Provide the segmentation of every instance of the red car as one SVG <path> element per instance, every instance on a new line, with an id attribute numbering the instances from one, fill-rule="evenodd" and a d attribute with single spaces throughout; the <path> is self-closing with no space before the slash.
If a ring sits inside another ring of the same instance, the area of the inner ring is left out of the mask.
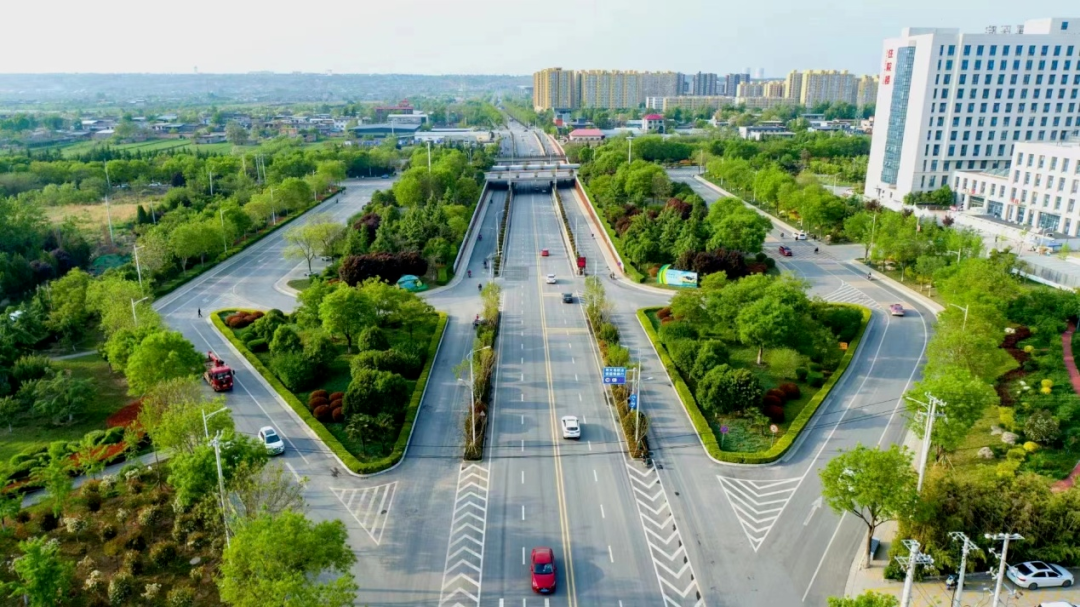
<path id="1" fill-rule="evenodd" d="M 552 548 L 544 547 L 535 547 L 531 553 L 531 581 L 533 591 L 538 593 L 545 594 L 553 593 L 556 588 L 556 567 Z"/>
<path id="2" fill-rule="evenodd" d="M 792 256 L 792 252 L 791 249 L 785 246 L 781 245 L 779 248 L 779 252 L 782 256 L 786 256 L 788 257 Z"/>
<path id="3" fill-rule="evenodd" d="M 548 257 L 549 255 L 549 250 L 547 249 L 542 249 L 541 252 L 541 256 L 544 257 Z"/>

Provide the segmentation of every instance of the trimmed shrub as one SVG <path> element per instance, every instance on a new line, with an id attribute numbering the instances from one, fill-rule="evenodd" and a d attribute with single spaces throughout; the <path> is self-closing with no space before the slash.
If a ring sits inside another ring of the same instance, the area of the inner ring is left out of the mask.
<path id="1" fill-rule="evenodd" d="M 330 393 L 328 397 L 331 402 L 337 400 L 341 400 L 344 396 L 344 392 L 333 392 L 335 393 Z M 324 392 L 326 391 L 321 391 Z"/>
<path id="2" fill-rule="evenodd" d="M 329 405 L 332 409 L 343 406 L 343 397 L 342 397 L 329 401 Z"/>
<path id="3" fill-rule="evenodd" d="M 381 413 L 390 413 L 396 420 L 403 413 L 406 402 L 409 400 L 408 387 L 404 379 L 399 375 L 390 372 L 365 369 L 354 370 L 353 378 L 348 387 L 343 402 L 345 416 L 350 417 L 355 414 L 363 414 L 375 416 Z"/>
<path id="4" fill-rule="evenodd" d="M 390 343 L 382 329 L 376 326 L 369 326 L 361 331 L 360 335 L 357 338 L 357 347 L 360 351 L 371 350 L 382 351 L 390 348 Z"/>
<path id="5" fill-rule="evenodd" d="M 693 325 L 687 322 L 681 321 L 677 321 L 663 324 L 660 328 L 658 333 L 661 343 L 666 345 L 678 339 L 697 339 L 697 332 Z"/>
<path id="6" fill-rule="evenodd" d="M 598 329 L 597 336 L 599 340 L 608 344 L 619 344 L 619 332 L 617 327 L 611 323 L 603 322 Z"/>
<path id="7" fill-rule="evenodd" d="M 269 344 L 270 352 L 276 355 L 283 353 L 303 353 L 303 343 L 299 333 L 295 325 L 290 325 L 284 324 L 277 327 Z"/>
<path id="8" fill-rule="evenodd" d="M 269 347 L 266 339 L 258 338 L 254 338 L 247 342 L 246 344 L 249 350 L 253 352 L 261 352 L 268 351 Z"/>
<path id="9" fill-rule="evenodd" d="M 177 558 L 178 553 L 176 544 L 170 541 L 162 541 L 152 546 L 149 553 L 150 562 L 156 567 L 160 569 L 166 568 L 174 562 Z"/>
<path id="10" fill-rule="evenodd" d="M 785 392 L 777 388 L 774 388 L 766 391 L 766 396 L 770 396 L 775 397 L 781 404 L 787 401 L 787 396 Z"/>
<path id="11" fill-rule="evenodd" d="M 190 587 L 184 586 L 174 588 L 167 594 L 166 603 L 168 607 L 193 607 L 195 603 L 195 591 Z"/>
<path id="12" fill-rule="evenodd" d="M 270 367 L 283 384 L 294 392 L 303 388 L 312 381 L 313 367 L 305 356 L 300 352 L 282 352 L 271 355 Z"/>
<path id="13" fill-rule="evenodd" d="M 780 398 L 770 394 L 766 394 L 762 399 L 762 408 L 763 410 L 769 407 L 773 407 L 782 406 L 783 402 Z"/>
<path id="14" fill-rule="evenodd" d="M 805 382 L 808 376 L 808 369 L 804 367 L 796 368 L 795 375 L 797 380 L 801 382 Z"/>
<path id="15" fill-rule="evenodd" d="M 721 341 L 717 340 L 708 340 L 701 343 L 696 355 L 691 374 L 696 381 L 700 381 L 711 369 L 728 362 L 729 358 L 729 354 L 727 349 Z"/>
<path id="16" fill-rule="evenodd" d="M 684 376 L 693 379 L 692 372 L 694 369 L 694 364 L 697 359 L 699 348 L 698 342 L 692 339 L 678 339 L 663 347 L 665 347 L 678 368 Z"/>
<path id="17" fill-rule="evenodd" d="M 331 418 L 334 423 L 343 423 L 345 418 L 342 406 L 340 406 L 331 409 Z"/>
<path id="18" fill-rule="evenodd" d="M 330 422 L 332 419 L 331 414 L 332 416 L 331 408 L 327 405 L 322 405 L 315 408 L 313 412 L 314 415 L 317 420 L 324 423 Z"/>
<path id="19" fill-rule="evenodd" d="M 380 351 L 364 351 L 357 355 L 352 362 L 353 375 L 355 375 L 358 369 L 366 369 L 396 373 L 410 379 L 415 379 L 419 374 L 422 368 L 421 359 L 416 355 L 405 353 L 395 349 Z"/>
<path id="20" fill-rule="evenodd" d="M 671 316 L 672 314 L 670 307 L 665 307 L 657 310 L 656 315 L 657 318 L 662 321 L 667 318 Z"/>
<path id="21" fill-rule="evenodd" d="M 812 362 L 809 364 L 809 368 L 810 372 L 815 372 L 813 373 L 821 372 L 822 370 L 822 366 L 820 363 Z"/>
<path id="22" fill-rule="evenodd" d="M 313 410 L 320 406 L 329 405 L 330 403 L 327 399 L 322 397 L 308 399 L 310 400 L 308 406 L 309 410 Z"/>
<path id="23" fill-rule="evenodd" d="M 314 399 L 319 398 L 324 398 L 329 400 L 329 395 L 327 390 L 322 389 L 318 389 L 311 392 L 309 396 L 309 402 Z M 338 392 L 334 394 L 339 394 Z"/>
<path id="24" fill-rule="evenodd" d="M 807 381 L 811 387 L 820 388 L 824 383 L 824 375 L 819 372 L 810 372 L 807 377 Z"/>
<path id="25" fill-rule="evenodd" d="M 272 339 L 277 328 L 283 324 L 287 324 L 288 320 L 284 313 L 277 309 L 272 309 L 266 314 L 261 316 L 253 323 L 252 332 L 256 337 L 266 340 L 268 343 Z"/>
<path id="26" fill-rule="evenodd" d="M 796 400 L 801 397 L 801 390 L 797 384 L 787 382 L 779 385 L 777 389 L 783 392 L 787 401 Z"/>
<path id="27" fill-rule="evenodd" d="M 230 328 L 237 329 L 245 328 L 254 321 L 247 313 L 239 312 L 230 315 L 225 318 L 225 322 Z"/>
<path id="28" fill-rule="evenodd" d="M 303 353 L 313 365 L 320 369 L 325 368 L 332 364 L 338 355 L 338 352 L 330 336 L 325 332 L 321 330 L 310 330 L 302 333 L 301 337 L 303 344 Z"/>
<path id="29" fill-rule="evenodd" d="M 785 420 L 785 415 L 783 407 L 778 405 L 768 405 L 762 408 L 763 414 L 767 416 L 773 424 L 782 424 Z"/>

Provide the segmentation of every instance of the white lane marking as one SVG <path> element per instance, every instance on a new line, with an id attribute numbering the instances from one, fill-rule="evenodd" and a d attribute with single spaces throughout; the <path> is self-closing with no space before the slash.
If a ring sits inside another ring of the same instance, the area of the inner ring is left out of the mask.
<path id="1" fill-rule="evenodd" d="M 297 483 L 300 484 L 302 479 L 290 463 L 286 462 L 285 461 L 285 465 L 288 469 L 293 475 Z"/>
<path id="2" fill-rule="evenodd" d="M 524 399 L 524 395 L 523 392 L 520 396 L 520 400 L 522 401 L 526 400 Z"/>
<path id="3" fill-rule="evenodd" d="M 601 503 L 600 507 L 602 518 L 606 518 L 606 516 L 603 505 Z"/>
<path id="4" fill-rule="evenodd" d="M 598 476 L 596 471 L 595 469 L 593 470 L 594 476 L 594 482 L 598 482 Z"/>
<path id="5" fill-rule="evenodd" d="M 524 422 L 524 417 L 525 416 L 521 415 L 521 423 L 523 426 Z"/>
<path id="6" fill-rule="evenodd" d="M 573 356 L 571 360 L 572 362 L 572 364 L 576 364 L 576 362 Z"/>
<path id="7" fill-rule="evenodd" d="M 525 507 L 523 504 L 521 507 L 521 518 L 523 522 L 525 519 Z"/>
<path id="8" fill-rule="evenodd" d="M 522 564 L 525 565 L 526 563 L 526 549 L 523 545 L 522 550 Z"/>
<path id="9" fill-rule="evenodd" d="M 524 375 L 522 372 L 521 377 L 521 381 L 524 381 Z"/>
<path id="10" fill-rule="evenodd" d="M 583 399 L 581 394 L 580 393 L 578 394 L 579 398 L 579 402 L 583 402 Z"/>
<path id="11" fill-rule="evenodd" d="M 779 480 L 757 481 L 727 478 L 718 475 L 717 477 L 752 548 L 757 552 L 802 481 L 801 477 Z"/>
<path id="12" fill-rule="evenodd" d="M 611 563 L 614 563 L 613 554 L 612 550 L 610 545 L 608 545 L 609 559 Z"/>
<path id="13" fill-rule="evenodd" d="M 575 372 L 575 381 L 579 381 L 578 373 L 577 375 Z"/>
<path id="14" fill-rule="evenodd" d="M 522 366 L 524 363 L 524 359 L 522 356 L 521 361 Z"/>
<path id="15" fill-rule="evenodd" d="M 568 347 L 572 349 L 572 343 L 569 343 L 568 341 Z"/>
<path id="16" fill-rule="evenodd" d="M 582 424 L 586 424 L 587 422 L 585 416 L 582 416 Z"/>
<path id="17" fill-rule="evenodd" d="M 524 449 L 524 441 L 522 438 L 521 443 L 521 450 L 523 453 Z"/>
<path id="18" fill-rule="evenodd" d="M 589 451 L 592 451 L 591 441 L 587 441 L 587 444 Z"/>
<path id="19" fill-rule="evenodd" d="M 840 529 L 847 512 L 841 514 L 841 518 L 838 522 L 837 526 L 828 543 L 821 559 L 818 564 L 802 598 L 802 602 L 805 602 L 809 592 L 812 587 L 817 575 L 818 574 L 828 552 Z"/>

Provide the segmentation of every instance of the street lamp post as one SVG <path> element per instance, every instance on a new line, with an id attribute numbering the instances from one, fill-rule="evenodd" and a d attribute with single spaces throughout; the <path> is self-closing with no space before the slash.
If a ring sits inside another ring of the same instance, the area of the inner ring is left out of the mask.
<path id="1" fill-rule="evenodd" d="M 134 323 L 134 326 L 137 327 L 138 321 L 136 311 L 136 305 L 150 298 L 148 296 L 142 298 L 138 300 L 131 299 L 131 305 Z"/>
<path id="2" fill-rule="evenodd" d="M 476 353 L 485 350 L 491 349 L 491 346 L 485 346 L 471 352 L 468 359 L 468 363 L 470 375 L 470 380 L 469 384 L 470 390 L 471 444 L 475 446 L 476 437 L 475 430 L 475 384 L 473 368 L 474 362 L 474 357 Z"/>
<path id="3" fill-rule="evenodd" d="M 223 209 L 219 209 L 219 215 L 222 229 L 223 239 L 223 246 L 224 254 L 227 258 L 228 254 L 228 248 L 226 232 L 223 215 Z"/>
<path id="4" fill-rule="evenodd" d="M 222 468 L 220 454 L 222 432 L 218 431 L 211 442 L 215 452 L 216 463 L 219 485 L 219 490 L 222 512 L 223 524 L 227 547 L 231 545 L 228 527 L 228 520 L 225 501 L 225 495 Z"/>
<path id="5" fill-rule="evenodd" d="M 632 135 L 627 137 L 628 143 L 629 143 L 628 160 L 628 164 L 632 164 L 632 142 L 634 138 Z"/>
<path id="6" fill-rule="evenodd" d="M 431 171 L 431 141 L 427 140 L 427 151 L 428 169 L 429 174 Z"/>
<path id="7" fill-rule="evenodd" d="M 215 411 L 209 414 L 209 415 L 205 413 L 205 410 L 202 411 L 202 417 L 204 428 L 204 434 L 207 439 L 211 438 L 210 437 L 208 431 L 208 425 L 207 421 L 215 415 L 229 410 L 227 407 L 223 407 Z"/>
<path id="8" fill-rule="evenodd" d="M 274 188 L 269 188 L 270 193 L 272 216 L 272 222 L 276 227 L 276 205 L 274 199 Z"/>
<path id="9" fill-rule="evenodd" d="M 962 331 L 966 331 L 966 323 L 968 316 L 970 306 L 960 306 L 956 304 L 950 303 L 949 305 L 964 311 L 964 317 L 962 327 Z"/>
<path id="10" fill-rule="evenodd" d="M 961 257 L 962 250 L 948 250 L 945 252 L 950 253 L 956 253 L 957 255 L 957 263 L 959 264 Z"/>
<path id="11" fill-rule="evenodd" d="M 138 279 L 141 292 L 143 290 L 143 284 L 141 274 L 141 268 L 137 252 L 138 246 L 134 244 L 133 249 L 133 254 L 136 265 Z"/>

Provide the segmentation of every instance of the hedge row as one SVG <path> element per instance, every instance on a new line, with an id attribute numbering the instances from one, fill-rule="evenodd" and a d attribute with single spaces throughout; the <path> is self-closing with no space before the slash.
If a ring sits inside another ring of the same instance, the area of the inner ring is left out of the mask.
<path id="1" fill-rule="evenodd" d="M 371 462 L 361 462 L 341 444 L 339 440 L 321 423 L 317 421 L 311 411 L 290 391 L 277 378 L 258 358 L 246 348 L 224 324 L 220 317 L 239 310 L 219 310 L 210 315 L 216 328 L 252 365 L 296 413 L 335 454 L 348 469 L 359 474 L 370 474 L 386 470 L 398 462 L 404 455 L 427 383 L 447 322 L 447 314 L 439 312 L 439 319 L 428 349 L 426 362 L 417 382 L 406 412 L 406 416 L 393 450 L 387 457 Z"/>
<path id="2" fill-rule="evenodd" d="M 572 255 L 575 261 L 580 255 L 576 245 L 576 236 L 572 230 L 560 195 L 558 193 L 556 188 L 552 192 L 565 229 L 565 232 L 568 237 Z"/>
<path id="3" fill-rule="evenodd" d="M 218 256 L 208 261 L 190 268 L 179 275 L 154 287 L 153 292 L 155 296 L 159 298 L 166 295 L 231 258 L 302 215 L 316 206 L 338 194 L 345 191 L 345 186 L 339 186 L 336 190 L 304 209 L 298 210 L 290 215 L 286 216 L 273 226 L 263 231 L 230 246 L 228 255 L 223 257 Z"/>
<path id="4" fill-rule="evenodd" d="M 586 200 L 586 204 L 590 206 L 598 222 L 608 235 L 622 261 L 623 269 L 626 275 L 632 280 L 639 283 L 643 283 L 646 277 L 631 263 L 627 259 L 624 252 L 624 247 L 622 239 L 610 224 L 600 210 L 592 202 L 592 198 L 586 186 L 578 179 L 577 181 Z"/>
<path id="5" fill-rule="evenodd" d="M 851 304 L 835 304 L 856 308 L 862 312 L 862 321 L 856 337 L 851 341 L 836 369 L 821 388 L 793 420 L 786 433 L 767 450 L 759 452 L 738 452 L 722 451 L 715 435 L 674 363 L 660 342 L 647 314 L 660 308 L 647 308 L 638 310 L 638 319 L 658 354 L 707 452 L 713 459 L 725 462 L 751 464 L 763 464 L 775 461 L 785 453 L 809 422 L 848 366 L 858 348 L 872 314 L 868 308 Z"/>

